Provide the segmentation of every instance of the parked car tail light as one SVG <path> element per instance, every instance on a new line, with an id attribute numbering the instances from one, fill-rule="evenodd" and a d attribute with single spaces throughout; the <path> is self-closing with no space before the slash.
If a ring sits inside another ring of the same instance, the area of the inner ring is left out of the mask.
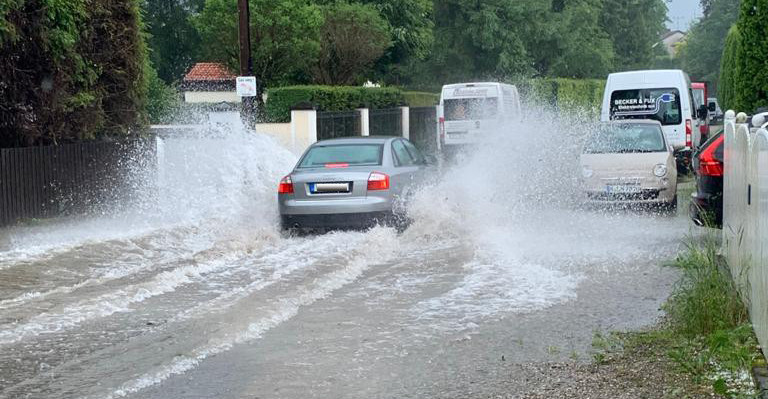
<path id="1" fill-rule="evenodd" d="M 690 148 L 694 147 L 693 146 L 692 139 L 692 131 L 693 133 L 692 124 L 692 120 L 688 119 L 687 119 L 685 124 L 686 128 L 686 146 Z"/>
<path id="2" fill-rule="evenodd" d="M 441 140 L 443 140 L 445 137 L 445 119 L 444 117 L 440 117 L 439 120 L 439 135 Z"/>
<path id="3" fill-rule="evenodd" d="M 388 190 L 390 186 L 390 177 L 384 173 L 376 172 L 372 172 L 369 177 L 367 185 L 367 190 L 369 191 Z"/>
<path id="4" fill-rule="evenodd" d="M 278 189 L 278 193 L 281 194 L 294 194 L 294 188 L 291 177 L 289 174 L 288 176 L 286 176 L 280 181 Z"/>
<path id="5" fill-rule="evenodd" d="M 721 177 L 723 176 L 723 164 L 715 158 L 715 152 L 723 143 L 725 135 L 721 135 L 703 150 L 699 156 L 699 164 L 698 173 L 700 176 Z"/>

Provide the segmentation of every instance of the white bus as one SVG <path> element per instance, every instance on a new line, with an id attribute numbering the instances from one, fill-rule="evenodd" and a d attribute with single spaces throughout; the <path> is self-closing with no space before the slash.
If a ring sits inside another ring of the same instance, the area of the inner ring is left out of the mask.
<path id="1" fill-rule="evenodd" d="M 439 106 L 439 124 L 441 145 L 446 146 L 475 143 L 482 135 L 482 131 L 494 128 L 502 121 L 520 118 L 521 114 L 520 97 L 516 86 L 494 82 L 479 82 L 452 84 L 443 86 Z"/>

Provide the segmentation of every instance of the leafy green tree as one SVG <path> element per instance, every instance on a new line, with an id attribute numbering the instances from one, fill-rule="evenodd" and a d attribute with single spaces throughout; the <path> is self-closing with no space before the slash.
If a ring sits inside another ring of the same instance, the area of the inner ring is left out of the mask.
<path id="1" fill-rule="evenodd" d="M 146 74 L 148 86 L 147 89 L 147 96 L 146 111 L 150 123 L 168 123 L 173 115 L 180 105 L 180 100 L 179 93 L 172 87 L 159 78 L 156 70 L 148 63 L 145 74 Z"/>
<path id="2" fill-rule="evenodd" d="M 657 58 L 654 47 L 665 30 L 665 23 L 667 16 L 667 7 L 664 0 L 603 0 L 603 6 L 600 17 L 600 24 L 612 40 L 615 57 L 615 69 L 622 70 L 644 69 L 652 66 Z"/>
<path id="3" fill-rule="evenodd" d="M 741 35 L 741 57 L 739 74 L 737 80 L 744 82 L 735 86 L 740 90 L 737 97 L 741 99 L 739 104 L 745 112 L 752 112 L 758 108 L 768 106 L 768 55 L 768 0 L 743 0 L 741 6 L 741 12 L 738 24 L 738 28 Z"/>
<path id="4" fill-rule="evenodd" d="M 390 28 L 388 24 L 375 8 L 369 5 L 338 2 L 323 7 L 324 22 L 320 32 L 320 40 L 321 48 L 317 62 L 310 70 L 315 83 L 341 85 L 359 83 L 361 73 L 366 69 L 371 67 L 385 52 L 390 46 Z"/>
<path id="5" fill-rule="evenodd" d="M 433 33 L 434 26 L 433 17 L 433 0 L 359 0 L 364 4 L 368 4 L 376 8 L 391 27 L 391 39 L 392 45 L 377 63 L 376 68 L 380 77 L 388 83 L 399 83 L 404 77 L 403 67 L 410 62 L 420 62 L 426 59 L 432 48 L 434 38 Z"/>
<path id="6" fill-rule="evenodd" d="M 315 63 L 320 49 L 319 30 L 323 22 L 323 17 L 319 7 L 302 0 L 249 0 L 251 15 L 251 50 L 253 62 L 253 71 L 259 82 L 257 100 L 262 102 L 263 89 L 270 86 L 292 83 Z M 193 18 L 193 23 L 199 32 L 202 40 L 202 54 L 209 59 L 227 63 L 235 70 L 239 70 L 238 19 L 237 1 L 229 0 L 207 0 L 201 13 Z"/>
<path id="7" fill-rule="evenodd" d="M 604 77 L 612 70 L 614 54 L 612 41 L 608 34 L 603 30 L 599 23 L 599 18 L 603 7 L 602 0 L 574 0 L 566 3 L 562 11 L 553 13 L 552 20 L 552 25 L 558 28 L 554 30 L 555 40 L 550 41 L 550 49 L 551 57 L 548 68 L 540 71 L 550 76 L 575 78 Z"/>
<path id="8" fill-rule="evenodd" d="M 548 10 L 548 6 L 539 1 L 533 0 L 516 1 L 494 0 L 479 2 L 469 2 L 461 0 L 435 0 L 435 45 L 430 62 L 433 75 L 438 82 L 489 78 L 500 79 L 517 76 L 534 74 L 533 59 L 527 48 L 527 39 L 534 37 Z"/>
<path id="9" fill-rule="evenodd" d="M 150 58 L 157 70 L 157 75 L 168 84 L 180 80 L 197 58 L 200 39 L 198 32 L 192 24 L 190 18 L 201 10 L 204 4 L 204 0 L 144 0 L 142 6 L 144 13 L 144 20 L 148 33 L 148 45 L 150 49 Z"/>
<path id="10" fill-rule="evenodd" d="M 688 34 L 685 45 L 681 48 L 680 55 L 682 66 L 695 80 L 708 81 L 713 89 L 717 88 L 721 62 L 726 37 L 730 28 L 738 20 L 740 0 L 709 0 L 707 4 L 708 11 L 703 18 L 693 25 Z"/>

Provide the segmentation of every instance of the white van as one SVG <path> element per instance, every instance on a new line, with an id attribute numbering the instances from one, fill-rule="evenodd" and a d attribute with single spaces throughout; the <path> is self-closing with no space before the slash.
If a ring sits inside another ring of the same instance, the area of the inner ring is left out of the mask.
<path id="1" fill-rule="evenodd" d="M 521 117 L 520 97 L 517 88 L 513 85 L 504 84 L 495 82 L 478 82 L 453 84 L 443 86 L 439 106 L 439 118 L 440 138 L 443 146 L 466 144 L 477 142 L 483 130 L 491 129 L 502 121 Z"/>
<path id="2" fill-rule="evenodd" d="M 602 104 L 601 121 L 606 121 L 621 119 L 652 119 L 660 122 L 668 141 L 678 154 L 682 152 L 689 154 L 691 150 L 697 148 L 700 141 L 699 121 L 696 116 L 690 79 L 687 74 L 680 70 L 643 70 L 609 74 L 607 81 Z"/>

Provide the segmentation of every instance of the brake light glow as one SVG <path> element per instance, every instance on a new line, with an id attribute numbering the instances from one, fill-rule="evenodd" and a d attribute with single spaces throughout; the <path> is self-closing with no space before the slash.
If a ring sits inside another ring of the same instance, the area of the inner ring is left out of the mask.
<path id="1" fill-rule="evenodd" d="M 441 139 L 444 139 L 445 135 L 445 119 L 444 117 L 440 117 L 439 120 L 439 134 Z"/>
<path id="2" fill-rule="evenodd" d="M 692 124 L 692 120 L 688 119 L 686 121 L 686 145 L 687 147 L 692 148 L 693 147 L 692 142 L 692 131 L 693 133 Z"/>
<path id="3" fill-rule="evenodd" d="M 281 194 L 294 194 L 294 188 L 291 177 L 292 176 L 288 175 L 283 178 L 280 182 L 278 188 L 278 193 Z"/>
<path id="4" fill-rule="evenodd" d="M 725 135 L 720 135 L 699 155 L 699 164 L 698 173 L 700 176 L 719 177 L 723 177 L 723 164 L 715 158 L 715 151 L 724 144 L 724 139 Z"/>
<path id="5" fill-rule="evenodd" d="M 372 172 L 369 177 L 367 185 L 367 190 L 370 191 L 388 190 L 390 186 L 390 177 L 384 173 L 376 172 Z"/>
<path id="6" fill-rule="evenodd" d="M 349 164 L 347 163 L 326 163 L 324 166 L 327 168 L 345 168 L 349 167 Z"/>

